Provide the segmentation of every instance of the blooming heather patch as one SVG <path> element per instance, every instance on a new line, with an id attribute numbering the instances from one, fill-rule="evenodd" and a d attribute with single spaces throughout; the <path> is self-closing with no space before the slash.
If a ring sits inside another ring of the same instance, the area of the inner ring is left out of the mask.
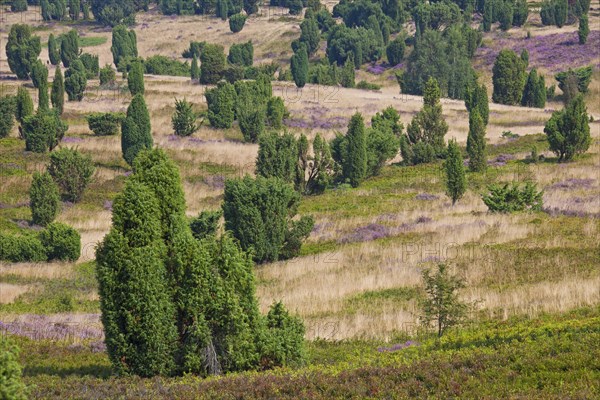
<path id="1" fill-rule="evenodd" d="M 595 180 L 593 179 L 589 179 L 572 178 L 556 183 L 550 186 L 549 189 L 570 189 L 568 190 L 577 189 L 589 189 L 593 187 Z"/>
<path id="2" fill-rule="evenodd" d="M 525 48 L 529 53 L 529 61 L 530 67 L 541 67 L 553 72 L 558 72 L 568 69 L 594 64 L 596 68 L 600 68 L 600 52 L 600 31 L 591 31 L 585 45 L 578 45 L 578 32 L 559 33 L 533 37 L 529 39 L 523 38 L 495 38 L 487 45 L 478 49 L 476 53 L 476 61 L 480 62 L 485 68 L 491 70 L 497 55 L 503 48 L 511 49 L 519 53 Z"/>
<path id="3" fill-rule="evenodd" d="M 439 197 L 435 195 L 427 193 L 420 193 L 415 196 L 415 199 L 420 200 L 424 200 L 428 201 L 437 200 Z"/>
<path id="4" fill-rule="evenodd" d="M 371 64 L 366 68 L 367 72 L 377 75 L 383 74 L 386 70 L 386 68 L 381 64 Z"/>
<path id="5" fill-rule="evenodd" d="M 73 137 L 67 136 L 69 137 L 64 137 L 62 140 L 63 143 L 76 143 L 81 142 L 84 140 L 81 138 L 77 137 Z"/>
<path id="6" fill-rule="evenodd" d="M 344 236 L 337 240 L 340 243 L 348 243 L 370 241 L 386 237 L 390 235 L 390 229 L 380 224 L 371 223 L 365 226 L 359 227 L 355 229 L 352 233 Z"/>
<path id="7" fill-rule="evenodd" d="M 74 341 L 92 339 L 100 340 L 104 338 L 103 330 L 99 320 L 99 314 L 89 314 L 85 316 L 86 321 L 77 320 L 73 321 L 68 317 L 60 321 L 55 321 L 50 316 L 44 315 L 31 314 L 22 316 L 17 320 L 6 323 L 0 321 L 0 332 L 26 337 L 33 340 Z"/>

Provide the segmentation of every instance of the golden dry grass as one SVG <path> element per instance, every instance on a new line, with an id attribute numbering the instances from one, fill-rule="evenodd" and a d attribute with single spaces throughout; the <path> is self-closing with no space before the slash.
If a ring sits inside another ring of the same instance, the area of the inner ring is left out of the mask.
<path id="1" fill-rule="evenodd" d="M 20 295 L 26 293 L 30 289 L 28 285 L 19 285 L 0 282 L 0 304 L 10 303 Z"/>

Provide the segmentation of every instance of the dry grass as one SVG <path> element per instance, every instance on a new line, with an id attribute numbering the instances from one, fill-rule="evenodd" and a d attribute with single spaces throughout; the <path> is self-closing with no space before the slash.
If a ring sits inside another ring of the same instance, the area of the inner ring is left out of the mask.
<path id="1" fill-rule="evenodd" d="M 0 282 L 0 304 L 5 304 L 13 302 L 16 298 L 22 294 L 26 293 L 30 288 L 28 285 L 18 285 Z"/>
<path id="2" fill-rule="evenodd" d="M 73 275 L 72 265 L 68 263 L 61 263 L 57 262 L 49 263 L 18 263 L 10 264 L 2 262 L 0 265 L 0 276 L 14 275 L 25 278 L 46 279 L 52 279 L 67 278 Z"/>

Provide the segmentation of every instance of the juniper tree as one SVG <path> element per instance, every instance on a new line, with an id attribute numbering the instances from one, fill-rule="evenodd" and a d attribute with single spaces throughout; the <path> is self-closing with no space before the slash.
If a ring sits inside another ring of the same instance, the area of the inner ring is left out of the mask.
<path id="1" fill-rule="evenodd" d="M 35 88 L 39 88 L 43 84 L 47 84 L 48 75 L 48 71 L 46 67 L 42 61 L 38 59 L 32 66 L 31 77 L 32 83 Z"/>
<path id="2" fill-rule="evenodd" d="M 62 196 L 68 201 L 75 203 L 80 201 L 86 188 L 92 180 L 95 169 L 92 159 L 89 155 L 85 155 L 74 149 L 68 148 L 62 148 L 50 154 L 50 162 L 48 166 L 48 172 L 59 187 Z"/>
<path id="3" fill-rule="evenodd" d="M 206 44 L 203 49 L 200 56 L 201 63 L 200 70 L 200 83 L 205 84 L 216 84 L 221 78 L 225 67 L 226 59 L 223 48 L 222 46 L 213 44 Z"/>
<path id="4" fill-rule="evenodd" d="M 392 41 L 387 45 L 386 52 L 387 58 L 390 65 L 394 66 L 398 64 L 402 61 L 404 57 L 405 47 L 405 42 L 404 37 L 401 33 Z"/>
<path id="5" fill-rule="evenodd" d="M 200 75 L 200 70 L 198 64 L 198 60 L 196 56 L 197 55 L 194 55 L 192 60 L 190 74 L 191 72 L 191 79 L 194 81 L 198 80 Z"/>
<path id="6" fill-rule="evenodd" d="M 291 59 L 291 70 L 294 81 L 297 87 L 301 88 L 305 86 L 308 78 L 308 55 L 305 43 L 301 43 L 298 49 L 294 54 Z"/>
<path id="7" fill-rule="evenodd" d="M 495 61 L 493 68 L 493 94 L 492 98 L 494 102 L 502 104 L 515 105 L 520 102 L 525 81 L 525 66 L 523 61 L 517 55 L 514 51 L 505 49 L 500 51 Z"/>
<path id="8" fill-rule="evenodd" d="M 463 196 L 466 190 L 466 178 L 462 155 L 458 146 L 455 140 L 450 140 L 448 144 L 447 157 L 444 162 L 444 166 L 446 177 L 446 193 L 452 200 L 453 205 Z"/>
<path id="9" fill-rule="evenodd" d="M 145 91 L 144 80 L 144 72 L 142 63 L 140 61 L 136 61 L 132 63 L 127 76 L 128 88 L 132 96 L 139 94 L 143 95 Z"/>
<path id="10" fill-rule="evenodd" d="M 555 111 L 545 126 L 544 131 L 546 133 L 550 148 L 558 157 L 558 161 L 568 161 L 574 158 L 577 154 L 584 153 L 589 148 L 591 141 L 588 115 L 583 95 L 579 94 L 563 110 Z"/>
<path id="11" fill-rule="evenodd" d="M 207 117 L 212 126 L 216 128 L 231 128 L 235 117 L 236 92 L 234 86 L 227 82 L 219 82 L 216 87 L 205 91 L 205 96 L 207 101 L 208 111 Z"/>
<path id="12" fill-rule="evenodd" d="M 236 14 L 231 16 L 229 20 L 229 25 L 231 32 L 235 33 L 240 32 L 243 28 L 245 24 L 247 17 L 244 15 L 240 13 L 241 14 Z"/>
<path id="13" fill-rule="evenodd" d="M 59 115 L 62 115 L 64 108 L 64 93 L 65 93 L 63 77 L 61 70 L 58 65 L 56 68 L 54 79 L 52 83 L 51 95 L 51 99 L 52 107 L 57 111 Z"/>
<path id="14" fill-rule="evenodd" d="M 143 96 L 140 94 L 134 96 L 127 110 L 126 116 L 122 123 L 121 130 L 121 145 L 123 157 L 129 165 L 133 165 L 133 161 L 138 153 L 143 149 L 148 149 L 152 147 L 153 141 L 151 130 L 150 116 Z"/>
<path id="15" fill-rule="evenodd" d="M 71 20 L 76 21 L 79 19 L 81 5 L 79 0 L 69 0 L 68 5 L 69 3 L 69 15 L 71 19 Z"/>
<path id="16" fill-rule="evenodd" d="M 0 359 L 0 371 L 2 371 L 2 394 L 5 399 L 16 400 L 26 400 L 29 396 L 29 391 L 27 386 L 22 381 L 22 369 L 19 363 L 19 356 L 20 350 L 8 335 L 0 335 L 0 353 L 2 356 Z"/>
<path id="17" fill-rule="evenodd" d="M 340 79 L 340 83 L 343 87 L 350 88 L 355 87 L 355 68 L 354 57 L 351 53 L 345 62 L 342 71 Z"/>
<path id="18" fill-rule="evenodd" d="M 276 132 L 269 132 L 259 136 L 259 146 L 256 164 L 256 175 L 267 178 L 276 177 L 287 183 L 293 183 L 296 176 L 296 169 L 298 161 L 298 153 L 296 140 L 292 134 L 288 133 L 280 135 Z"/>
<path id="19" fill-rule="evenodd" d="M 36 61 L 41 51 L 41 45 L 39 36 L 32 36 L 32 29 L 29 25 L 23 24 L 12 24 L 6 44 L 6 52 L 8 64 L 11 71 L 16 74 L 18 79 L 29 79 L 33 65 Z"/>
<path id="20" fill-rule="evenodd" d="M 274 97 L 270 97 L 267 103 L 267 110 L 266 114 L 269 125 L 274 129 L 281 129 L 283 126 L 283 119 L 285 116 L 287 111 L 283 99 L 280 97 L 276 96 Z"/>
<path id="21" fill-rule="evenodd" d="M 70 68 L 65 73 L 64 87 L 69 101 L 82 101 L 87 84 L 87 73 L 84 65 L 78 58 L 72 61 Z"/>
<path id="22" fill-rule="evenodd" d="M 586 43 L 588 35 L 590 31 L 589 27 L 589 23 L 588 14 L 584 12 L 579 18 L 578 34 L 579 44 L 581 44 L 582 45 Z"/>
<path id="23" fill-rule="evenodd" d="M 137 38 L 134 30 L 127 30 L 126 26 L 122 25 L 117 25 L 112 30 L 112 39 L 111 52 L 113 56 L 113 61 L 115 66 L 118 67 L 122 60 L 134 58 L 138 57 L 137 42 Z"/>
<path id="24" fill-rule="evenodd" d="M 176 135 L 181 136 L 189 136 L 193 134 L 199 128 L 196 124 L 196 116 L 192 108 L 192 104 L 190 103 L 184 98 L 183 100 L 179 100 L 175 99 L 175 112 L 173 115 L 171 120 L 173 129 Z"/>
<path id="25" fill-rule="evenodd" d="M 10 133 L 14 124 L 15 106 L 15 97 L 11 96 L 2 96 L 0 99 L 0 138 L 7 137 Z"/>
<path id="26" fill-rule="evenodd" d="M 524 88 L 522 100 L 521 105 L 529 107 L 544 108 L 546 101 L 546 90 L 544 76 L 537 76 L 537 71 L 534 67 L 530 72 L 528 76 L 527 81 Z"/>
<path id="27" fill-rule="evenodd" d="M 320 36 L 320 31 L 317 22 L 315 18 L 307 18 L 309 19 L 304 19 L 300 25 L 301 31 L 301 35 L 299 39 L 300 42 L 305 44 L 308 55 L 313 55 L 317 50 L 319 46 Z"/>
<path id="28" fill-rule="evenodd" d="M 362 115 L 356 112 L 351 118 L 348 126 L 348 130 L 346 136 L 345 157 L 343 158 L 342 171 L 344 180 L 349 183 L 354 187 L 358 186 L 366 176 L 367 172 L 367 147 L 364 122 Z"/>
<path id="29" fill-rule="evenodd" d="M 32 99 L 29 93 L 25 87 L 19 86 L 16 97 L 15 102 L 15 117 L 19 123 L 22 123 L 25 117 L 33 114 L 34 108 Z"/>
<path id="30" fill-rule="evenodd" d="M 62 62 L 65 68 L 69 68 L 71 63 L 76 59 L 77 59 L 80 53 L 79 46 L 79 37 L 77 31 L 73 29 L 61 36 L 61 49 L 60 53 Z"/>
<path id="31" fill-rule="evenodd" d="M 465 105 L 470 114 L 473 110 L 477 110 L 479 114 L 482 118 L 485 125 L 487 125 L 489 121 L 489 104 L 488 99 L 487 90 L 484 84 L 478 85 L 477 84 L 472 88 L 468 88 L 466 93 L 465 100 Z"/>
<path id="32" fill-rule="evenodd" d="M 41 153 L 48 151 L 52 151 L 58 144 L 63 137 L 68 128 L 67 124 L 60 120 L 59 116 L 55 110 L 41 110 L 35 114 L 30 115 L 24 118 L 21 127 L 24 140 L 25 138 L 26 150 Z"/>
<path id="33" fill-rule="evenodd" d="M 35 225 L 45 226 L 54 221 L 60 210 L 60 204 L 59 189 L 49 173 L 44 173 L 34 172 L 32 183 L 29 190 L 30 206 L 32 217 L 32 221 Z"/>
<path id="34" fill-rule="evenodd" d="M 47 81 L 41 84 L 38 88 L 38 111 L 46 111 L 50 108 L 49 107 L 48 86 Z"/>
<path id="35" fill-rule="evenodd" d="M 480 172 L 485 170 L 487 166 L 486 146 L 485 137 L 485 123 L 477 110 L 473 110 L 469 116 L 469 130 L 466 147 L 469 158 L 469 170 L 476 172 Z"/>

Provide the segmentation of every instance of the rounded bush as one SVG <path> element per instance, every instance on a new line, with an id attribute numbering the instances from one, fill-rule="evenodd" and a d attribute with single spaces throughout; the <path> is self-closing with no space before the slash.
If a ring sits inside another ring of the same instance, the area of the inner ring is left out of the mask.
<path id="1" fill-rule="evenodd" d="M 80 257 L 81 243 L 80 234 L 73 228 L 67 225 L 60 223 L 53 223 L 40 233 L 40 240 L 45 249 L 48 260 L 76 261 Z"/>
<path id="2" fill-rule="evenodd" d="M 49 173 L 40 173 L 36 172 L 33 176 L 33 180 L 29 191 L 30 199 L 30 205 L 33 223 L 38 225 L 45 226 L 52 222 L 58 214 L 60 207 L 60 199 L 58 187 Z"/>
<path id="3" fill-rule="evenodd" d="M 5 234 L 0 234 L 0 260 L 14 262 L 36 262 L 45 261 L 47 258 L 45 249 L 41 242 L 37 237 L 31 236 L 17 236 Z"/>
<path id="4" fill-rule="evenodd" d="M 229 24 L 231 32 L 235 33 L 240 32 L 243 28 L 245 24 L 246 20 L 246 16 L 242 14 L 238 14 L 231 16 L 229 20 Z"/>

